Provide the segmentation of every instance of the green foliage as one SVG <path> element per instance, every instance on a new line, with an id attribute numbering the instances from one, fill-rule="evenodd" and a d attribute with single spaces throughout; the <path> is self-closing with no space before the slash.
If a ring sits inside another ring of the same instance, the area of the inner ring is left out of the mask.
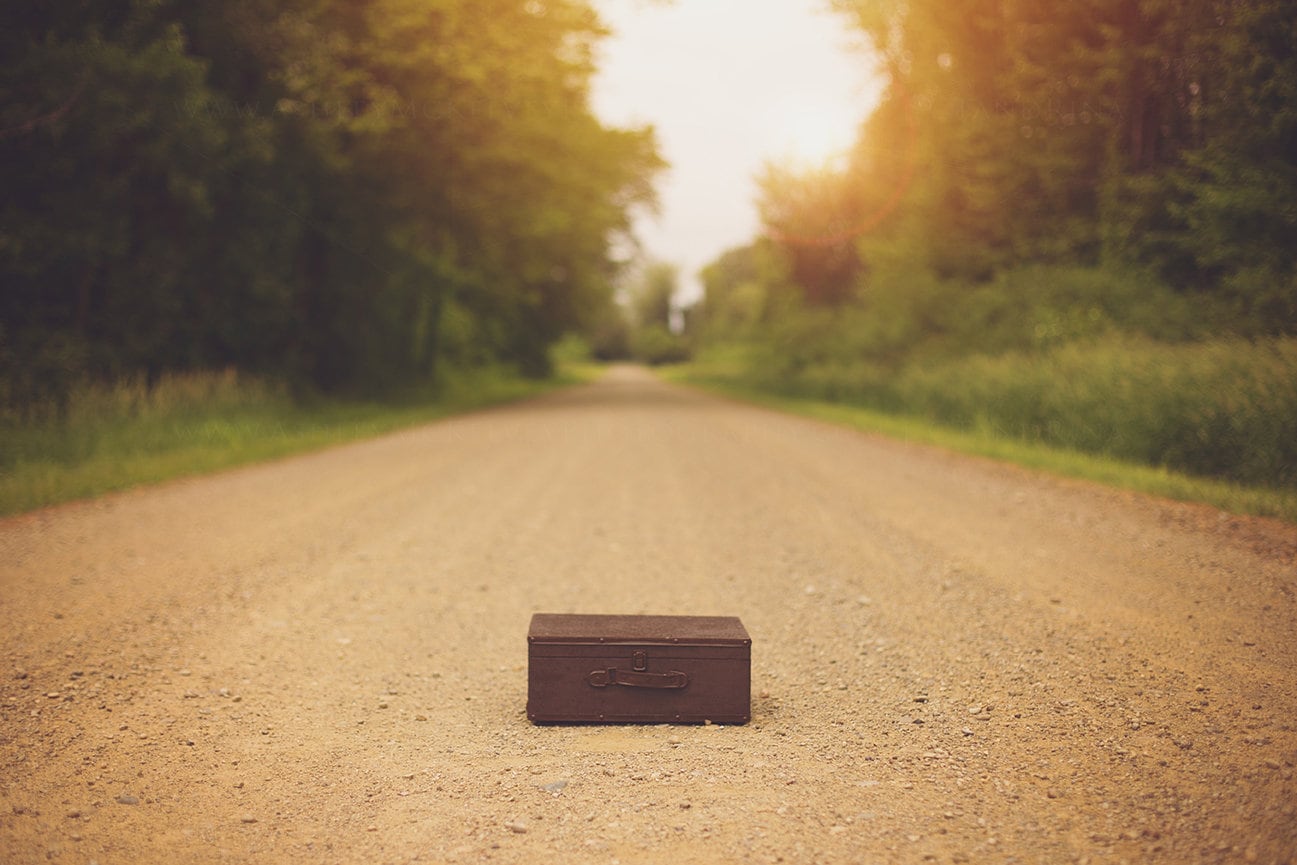
<path id="1" fill-rule="evenodd" d="M 835 402 L 826 402 L 803 397 L 782 397 L 744 383 L 741 372 L 748 368 L 746 350 L 732 345 L 707 347 L 693 362 L 664 373 L 671 379 L 701 386 L 721 393 L 822 420 L 892 437 L 1010 462 L 1067 477 L 1074 477 L 1172 499 L 1206 503 L 1230 512 L 1275 517 L 1297 522 L 1297 487 L 1277 488 L 1271 485 L 1256 486 L 1217 480 L 1035 442 L 1007 438 L 986 427 L 962 430 L 934 424 L 927 420 Z"/>
<path id="2" fill-rule="evenodd" d="M 1071 344 L 1043 354 L 980 356 L 910 368 L 891 385 L 904 411 L 959 428 L 988 427 L 1003 435 L 1263 486 L 1297 486 L 1297 368 L 1297 340 L 1287 339 L 1256 343 L 1234 340 L 1172 346 L 1118 339 L 1089 344 Z"/>
<path id="3" fill-rule="evenodd" d="M 588 332 L 591 354 L 594 359 L 604 362 L 627 360 L 631 357 L 631 328 L 623 309 L 613 304 L 608 304 L 589 327 Z"/>
<path id="4" fill-rule="evenodd" d="M 684 335 L 672 332 L 673 318 L 676 312 L 675 299 L 678 286 L 678 270 L 673 264 L 649 261 L 629 275 L 627 290 L 627 310 L 613 309 L 622 322 L 622 330 L 617 331 L 611 322 L 605 325 L 605 353 L 611 356 L 613 347 L 612 338 L 625 340 L 618 348 L 624 348 L 625 356 L 652 365 L 683 362 L 691 355 L 690 342 Z"/>
<path id="5" fill-rule="evenodd" d="M 899 7 L 870 0 L 838 0 L 833 4 L 869 36 L 889 82 L 883 104 L 867 125 L 852 166 L 837 181 L 861 203 L 880 196 L 904 170 L 901 152 L 918 167 L 894 218 L 860 245 L 867 268 L 888 242 L 902 244 L 921 268 L 961 281 L 988 280 L 998 271 L 1035 263 L 1150 267 L 1178 290 L 1226 298 L 1256 332 L 1297 333 L 1291 289 L 1297 262 L 1297 80 L 1297 6 L 1284 0 L 1188 0 L 1082 0 L 1064 3 L 976 0 L 955 4 L 924 0 Z"/>
<path id="6" fill-rule="evenodd" d="M 683 336 L 673 333 L 658 323 L 638 328 L 632 333 L 630 347 L 632 357 L 641 362 L 651 365 L 659 365 L 685 362 L 691 355 L 689 344 Z"/>
<path id="7" fill-rule="evenodd" d="M 763 324 L 778 320 L 783 306 L 794 301 L 798 290 L 792 285 L 788 258 L 775 242 L 764 239 L 726 252 L 701 272 L 705 296 L 692 313 L 694 328 L 704 339 L 730 341 L 754 336 L 759 333 Z"/>
<path id="8" fill-rule="evenodd" d="M 765 239 L 725 254 L 705 270 L 699 334 L 705 356 L 724 350 L 733 378 L 763 391 L 852 403 L 968 428 L 1252 483 L 1295 486 L 1293 337 L 1297 322 L 1297 6 L 1283 0 L 1077 0 L 1073 2 L 836 0 L 833 5 L 871 39 L 887 88 L 845 164 L 797 172 L 771 168 L 762 182 Z M 850 236 L 854 260 L 834 247 Z"/>
<path id="9" fill-rule="evenodd" d="M 878 273 L 853 304 L 836 309 L 785 304 L 779 315 L 755 329 L 708 335 L 706 354 L 712 356 L 715 346 L 728 346 L 731 360 L 725 378 L 777 394 L 840 402 L 922 418 L 956 428 L 989 430 L 1003 436 L 1258 485 L 1297 486 L 1297 452 L 1291 430 L 1297 428 L 1297 342 L 1290 338 L 1253 341 L 1221 331 L 1217 323 L 1232 316 L 1228 300 L 1189 296 L 1173 290 L 1146 271 L 1104 271 L 1091 268 L 1038 266 L 1003 272 L 989 282 L 957 283 L 923 271 Z"/>
<path id="10" fill-rule="evenodd" d="M 809 304 L 827 306 L 839 305 L 850 297 L 864 268 L 854 239 L 863 216 L 858 178 L 852 173 L 842 174 L 826 166 L 799 171 L 771 165 L 759 179 L 760 195 L 758 206 L 763 224 L 784 258 L 791 281 L 798 286 Z"/>
<path id="11" fill-rule="evenodd" d="M 634 323 L 641 328 L 657 327 L 664 330 L 670 327 L 678 281 L 678 270 L 674 265 L 664 262 L 652 262 L 644 267 L 631 289 L 631 301 Z"/>
<path id="12" fill-rule="evenodd" d="M 121 379 L 110 385 L 78 384 L 67 401 L 65 417 L 36 420 L 0 413 L 0 514 L 12 513 L 171 478 L 202 473 L 329 446 L 421 423 L 455 412 L 522 398 L 577 379 L 585 372 L 565 364 L 561 377 L 546 383 L 530 382 L 497 365 L 443 374 L 434 386 L 424 385 L 396 399 L 381 401 L 319 396 L 305 401 L 293 398 L 283 385 L 236 372 L 165 374 L 151 384 L 142 377 Z"/>
<path id="13" fill-rule="evenodd" d="M 587 105 L 594 44 L 603 31 L 588 4 L 396 0 L 185 3 L 136 0 L 117 4 L 9 4 L 0 15 L 0 189 L 0 399 L 33 406 L 65 402 L 78 380 L 144 377 L 152 383 L 170 371 L 228 366 L 290 380 L 300 389 L 373 393 L 434 379 L 440 363 L 504 361 L 535 375 L 550 371 L 548 347 L 610 295 L 616 268 L 611 244 L 629 229 L 631 208 L 652 203 L 651 176 L 661 165 L 650 130 L 604 129 Z"/>
<path id="14" fill-rule="evenodd" d="M 786 354 L 776 351 L 746 354 L 721 377 L 785 395 L 844 403 L 920 418 L 951 428 L 988 431 L 996 435 L 1259 486 L 1297 488 L 1297 348 L 1297 340 L 1286 338 L 1254 342 L 1237 339 L 1171 344 L 1111 335 L 1098 340 L 1067 343 L 1044 351 L 922 359 L 897 369 L 864 358 L 839 355 L 832 347 L 790 362 Z"/>
<path id="15" fill-rule="evenodd" d="M 794 374 L 803 369 L 837 362 L 869 364 L 879 369 L 895 371 L 917 360 L 959 358 L 974 354 L 1040 351 L 1115 334 L 1136 334 L 1168 341 L 1184 341 L 1212 335 L 1212 323 L 1220 319 L 1209 302 L 1177 294 L 1146 272 L 1097 270 L 1090 268 L 1038 266 L 1003 272 L 988 282 L 961 283 L 943 279 L 923 269 L 879 270 L 851 304 L 831 311 L 787 304 L 758 335 L 768 354 L 770 368 Z"/>

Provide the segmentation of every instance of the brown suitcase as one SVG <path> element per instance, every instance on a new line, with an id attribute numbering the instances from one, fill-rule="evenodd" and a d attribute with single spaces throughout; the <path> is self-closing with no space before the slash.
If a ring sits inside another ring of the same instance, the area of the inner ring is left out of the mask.
<path id="1" fill-rule="evenodd" d="M 533 616 L 528 635 L 529 663 L 527 715 L 535 723 L 711 723 L 742 724 L 750 721 L 750 673 L 751 639 L 737 617 L 595 615 L 538 613 Z"/>

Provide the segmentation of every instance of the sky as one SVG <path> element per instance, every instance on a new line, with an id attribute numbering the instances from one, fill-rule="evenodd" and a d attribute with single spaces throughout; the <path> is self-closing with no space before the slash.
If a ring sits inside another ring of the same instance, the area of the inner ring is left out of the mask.
<path id="1" fill-rule="evenodd" d="M 844 18 L 827 11 L 827 0 L 676 0 L 666 3 L 643 0 L 596 0 L 594 5 L 614 34 L 601 43 L 599 66 L 591 97 L 595 113 L 607 124 L 624 127 L 651 124 L 657 131 L 659 148 L 671 167 L 658 178 L 659 214 L 640 216 L 635 229 L 648 257 L 676 264 L 680 270 L 680 300 L 687 304 L 702 295 L 697 272 L 728 249 L 748 243 L 759 233 L 756 178 L 767 161 L 813 163 L 845 151 L 878 98 L 870 56 Z"/>

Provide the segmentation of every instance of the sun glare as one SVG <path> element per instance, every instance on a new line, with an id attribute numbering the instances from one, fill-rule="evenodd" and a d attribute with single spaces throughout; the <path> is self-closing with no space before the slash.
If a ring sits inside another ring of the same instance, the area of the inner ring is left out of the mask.
<path id="1" fill-rule="evenodd" d="M 827 165 L 844 158 L 853 145 L 860 118 L 851 116 L 840 108 L 823 105 L 806 104 L 792 107 L 780 114 L 774 134 L 774 147 L 770 156 L 777 161 L 790 162 L 802 167 Z"/>

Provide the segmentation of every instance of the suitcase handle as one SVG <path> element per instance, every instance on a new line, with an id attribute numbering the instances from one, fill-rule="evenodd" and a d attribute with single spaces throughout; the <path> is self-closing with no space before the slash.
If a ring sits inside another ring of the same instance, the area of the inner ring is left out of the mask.
<path id="1" fill-rule="evenodd" d="M 592 671 L 586 679 L 592 687 L 603 688 L 612 685 L 639 688 L 668 689 L 684 689 L 688 684 L 688 677 L 686 673 L 678 671 L 663 673 L 641 672 L 630 672 L 613 668 Z"/>

